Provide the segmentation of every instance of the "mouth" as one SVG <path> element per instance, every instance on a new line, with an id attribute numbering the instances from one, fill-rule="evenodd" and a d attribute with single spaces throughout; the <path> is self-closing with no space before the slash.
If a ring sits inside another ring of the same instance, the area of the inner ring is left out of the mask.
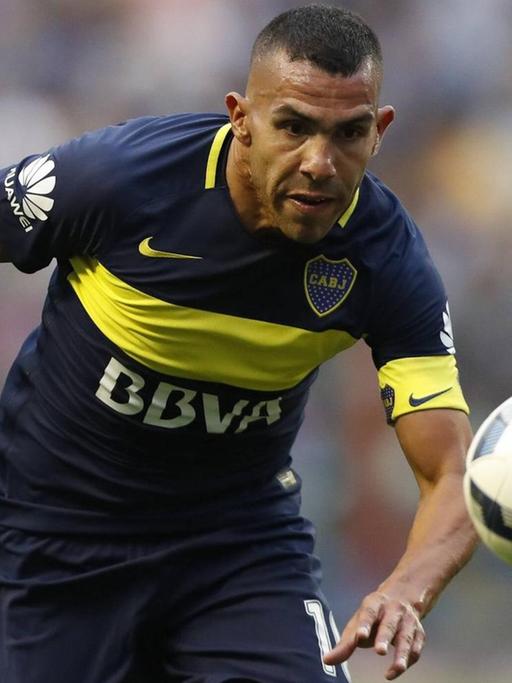
<path id="1" fill-rule="evenodd" d="M 332 209 L 334 199 L 330 196 L 317 193 L 292 193 L 287 195 L 287 199 L 302 213 L 307 213 L 307 214 L 324 212 L 327 209 Z"/>

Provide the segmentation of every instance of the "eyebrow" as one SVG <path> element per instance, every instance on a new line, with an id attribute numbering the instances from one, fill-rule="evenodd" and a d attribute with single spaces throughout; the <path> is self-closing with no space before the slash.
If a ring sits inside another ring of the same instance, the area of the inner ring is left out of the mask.
<path id="1" fill-rule="evenodd" d="M 292 106 L 288 104 L 282 104 L 275 108 L 272 115 L 289 115 L 309 123 L 316 124 L 321 122 L 313 117 L 312 117 L 297 110 Z M 358 115 L 346 120 L 335 123 L 335 128 L 342 128 L 351 125 L 370 123 L 374 121 L 376 116 L 371 112 L 365 112 L 365 113 Z"/>

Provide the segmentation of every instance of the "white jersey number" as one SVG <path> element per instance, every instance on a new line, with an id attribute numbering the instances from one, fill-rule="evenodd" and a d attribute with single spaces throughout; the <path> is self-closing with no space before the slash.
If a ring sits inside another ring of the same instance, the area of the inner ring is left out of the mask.
<path id="1" fill-rule="evenodd" d="M 320 651 L 322 666 L 325 673 L 333 677 L 337 677 L 336 666 L 325 664 L 323 658 L 332 648 L 332 644 L 322 605 L 319 600 L 309 599 L 311 600 L 304 600 L 305 612 L 312 617 L 314 621 L 316 634 Z M 332 612 L 329 612 L 329 622 L 332 633 L 336 643 L 339 639 L 339 633 L 333 617 Z M 350 675 L 346 663 L 342 663 L 342 669 L 348 682 L 351 683 Z"/>

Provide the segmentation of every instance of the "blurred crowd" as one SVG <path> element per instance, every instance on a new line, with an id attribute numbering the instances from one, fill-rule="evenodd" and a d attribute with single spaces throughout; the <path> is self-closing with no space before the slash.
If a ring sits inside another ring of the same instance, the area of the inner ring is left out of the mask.
<path id="1" fill-rule="evenodd" d="M 399 196 L 421 226 L 448 289 L 463 389 L 471 406 L 474 427 L 494 407 L 512 393 L 512 364 L 507 353 L 512 345 L 512 83 L 512 2 L 505 0 L 348 0 L 343 5 L 362 14 L 377 32 L 382 43 L 386 70 L 381 102 L 395 105 L 398 115 L 371 167 Z M 140 115 L 201 110 L 224 111 L 224 93 L 244 89 L 250 46 L 260 28 L 277 12 L 307 3 L 287 0 L 0 0 L 0 168 L 86 130 Z M 326 587 L 339 618 L 390 569 L 401 550 L 415 503 L 415 486 L 379 404 L 376 375 L 363 342 L 321 373 L 296 450 L 297 467 L 305 480 L 305 507 L 318 526 L 319 550 L 325 563 Z M 431 647 L 423 663 L 407 676 L 410 681 L 502 683 L 511 679 L 510 645 L 499 637 L 511 623 L 504 596 L 510 592 L 512 571 L 481 550 L 429 619 Z M 37 324 L 49 270 L 27 277 L 8 265 L 0 267 L 0 384 L 25 334 Z M 377 670 L 367 656 L 357 661 L 362 683 Z"/>

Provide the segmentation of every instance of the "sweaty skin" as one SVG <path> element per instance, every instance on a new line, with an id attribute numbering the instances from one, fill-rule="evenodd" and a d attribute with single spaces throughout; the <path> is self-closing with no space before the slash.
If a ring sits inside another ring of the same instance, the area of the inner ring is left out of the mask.
<path id="1" fill-rule="evenodd" d="M 303 243 L 313 243 L 323 238 L 350 204 L 371 156 L 376 153 L 385 130 L 394 118 L 394 109 L 389 106 L 378 108 L 377 101 L 380 84 L 380 70 L 368 60 L 353 76 L 332 75 L 305 61 L 290 61 L 285 52 L 279 51 L 265 56 L 253 64 L 249 78 L 246 97 L 233 92 L 225 96 L 234 134 L 227 165 L 227 181 L 234 204 L 246 228 L 252 232 L 272 229 L 292 240 Z"/>

